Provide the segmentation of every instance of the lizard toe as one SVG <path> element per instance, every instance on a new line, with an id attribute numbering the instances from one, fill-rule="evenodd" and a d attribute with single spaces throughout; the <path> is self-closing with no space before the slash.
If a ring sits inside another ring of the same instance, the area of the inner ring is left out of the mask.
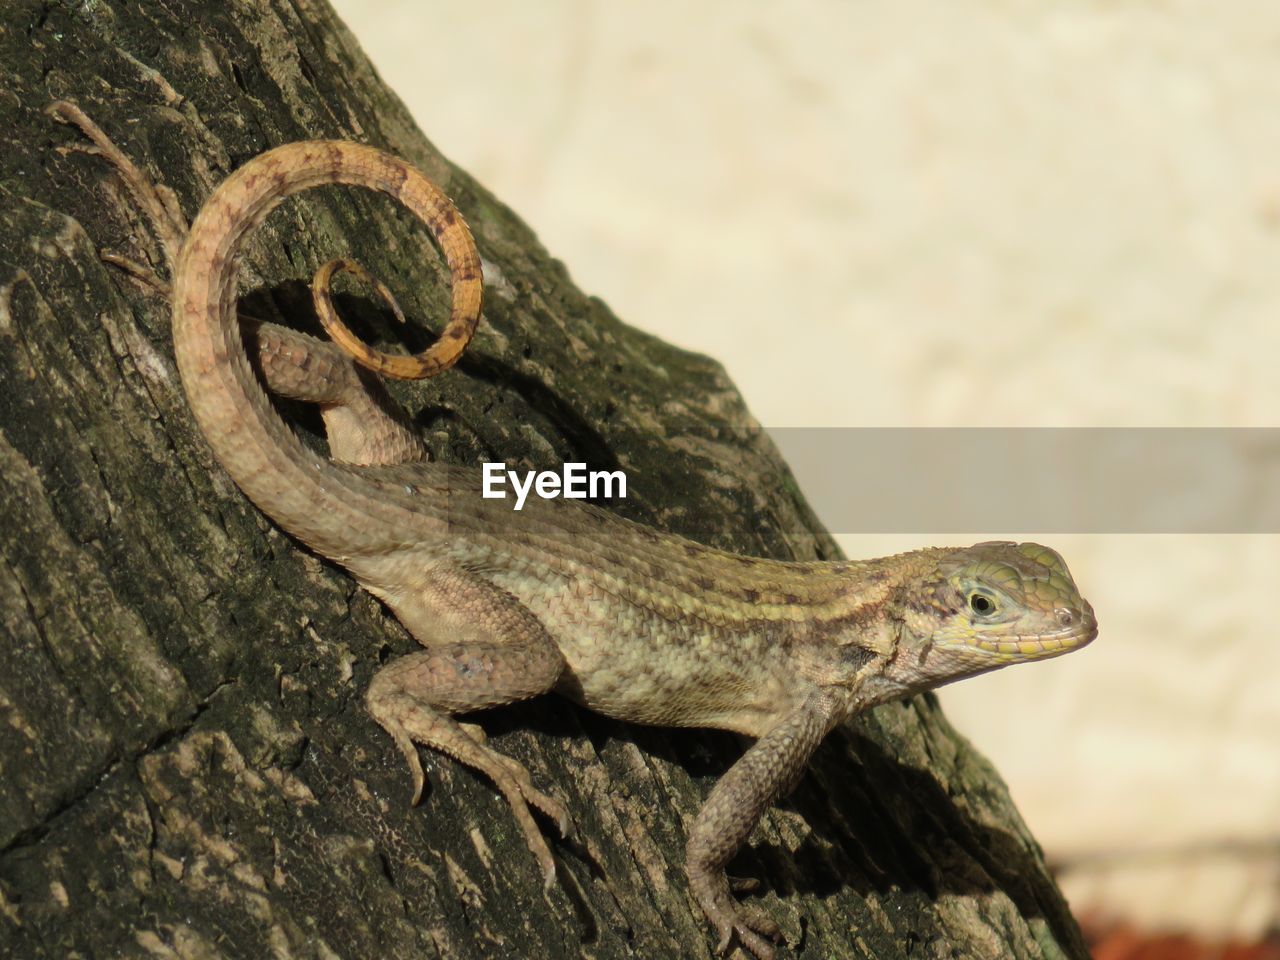
<path id="1" fill-rule="evenodd" d="M 734 921 L 722 936 L 717 946 L 717 954 L 727 957 L 735 944 L 745 953 L 756 960 L 775 960 L 776 950 L 772 944 L 749 926 L 741 921 Z"/>
<path id="2" fill-rule="evenodd" d="M 392 735 L 394 741 L 404 757 L 409 768 L 413 784 L 413 788 L 410 805 L 415 807 L 420 803 L 425 787 L 425 776 L 417 749 L 411 737 L 401 728 L 386 727 Z"/>
<path id="3" fill-rule="evenodd" d="M 530 787 L 522 790 L 527 800 L 556 824 L 557 831 L 562 839 L 567 839 L 572 833 L 572 825 L 567 808 L 557 799 Z"/>
<path id="4" fill-rule="evenodd" d="M 737 894 L 754 892 L 760 889 L 761 885 L 759 880 L 755 878 L 750 878 L 727 876 L 730 890 Z"/>

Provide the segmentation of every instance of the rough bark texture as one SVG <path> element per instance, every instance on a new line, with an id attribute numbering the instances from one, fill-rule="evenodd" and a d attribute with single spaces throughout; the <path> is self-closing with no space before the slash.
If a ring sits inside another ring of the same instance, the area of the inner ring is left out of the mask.
<path id="1" fill-rule="evenodd" d="M 476 776 L 428 753 L 429 795 L 413 810 L 403 760 L 362 708 L 362 690 L 379 664 L 414 647 L 401 627 L 344 575 L 270 526 L 213 462 L 189 415 L 173 365 L 165 307 L 98 262 L 98 245 L 161 265 L 155 240 L 100 159 L 57 151 L 79 138 L 39 112 L 53 97 L 78 101 L 142 166 L 175 188 L 189 216 L 225 173 L 270 146 L 307 137 L 356 138 L 409 157 L 452 195 L 472 225 L 488 267 L 486 321 L 460 368 L 434 382 L 399 390 L 440 457 L 474 463 L 483 455 L 541 469 L 567 459 L 626 466 L 633 483 L 625 514 L 723 546 L 780 558 L 836 555 L 720 367 L 624 327 L 601 302 L 582 295 L 513 214 L 431 148 L 324 3 L 275 1 L 52 4 L 6 0 L 0 34 L 0 309 L 0 954 L 21 956 L 442 957 L 708 957 L 712 940 L 681 875 L 686 828 L 714 779 L 742 750 L 730 735 L 626 727 L 551 698 L 486 716 L 495 741 L 572 806 L 578 837 L 559 846 L 562 883 L 548 894 L 503 802 Z M 795 955 L 807 957 L 1084 957 L 1079 933 L 994 770 L 950 729 L 930 697 L 885 707 L 833 734 L 795 794 L 766 820 L 734 870 L 763 881 L 759 900 L 783 925 Z M 444 271 L 421 228 L 379 197 L 337 189 L 310 194 L 277 212 L 253 244 L 243 285 L 249 312 L 311 323 L 302 283 L 319 261 L 350 251 L 391 283 L 414 322 L 409 341 L 420 348 L 446 307 Z M 342 305 L 385 338 L 398 336 L 372 301 L 352 294 Z M 286 409 L 303 430 L 316 431 L 314 414 Z"/>

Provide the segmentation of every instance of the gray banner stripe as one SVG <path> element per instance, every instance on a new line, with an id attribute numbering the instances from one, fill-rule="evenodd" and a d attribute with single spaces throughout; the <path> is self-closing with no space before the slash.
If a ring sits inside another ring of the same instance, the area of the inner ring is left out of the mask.
<path id="1" fill-rule="evenodd" d="M 768 431 L 793 469 L 801 489 L 828 528 L 837 533 L 950 533 L 976 530 L 1069 533 L 1280 533 L 1280 430 L 1263 428 L 986 428 L 957 429 L 855 428 L 842 429 L 782 428 Z"/>

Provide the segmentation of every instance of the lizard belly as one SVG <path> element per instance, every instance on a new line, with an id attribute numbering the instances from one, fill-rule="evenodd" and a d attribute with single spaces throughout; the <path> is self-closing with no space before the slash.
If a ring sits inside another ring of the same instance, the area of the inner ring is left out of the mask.
<path id="1" fill-rule="evenodd" d="M 757 736 L 771 728 L 795 697 L 784 671 L 772 671 L 766 638 L 748 630 L 732 631 L 691 618 L 675 622 L 647 608 L 565 582 L 522 594 L 515 584 L 507 585 L 548 630 L 566 660 L 567 669 L 556 690 L 597 712 L 630 722 L 658 725 L 715 727 Z"/>

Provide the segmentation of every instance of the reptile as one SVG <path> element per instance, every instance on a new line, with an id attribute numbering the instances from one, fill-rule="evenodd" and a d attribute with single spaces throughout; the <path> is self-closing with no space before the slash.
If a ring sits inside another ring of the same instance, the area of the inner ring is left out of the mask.
<path id="1" fill-rule="evenodd" d="M 364 698 L 369 711 L 398 747 L 410 768 L 416 804 L 425 784 L 417 746 L 433 748 L 486 775 L 506 799 L 548 887 L 556 876 L 553 854 L 530 810 L 542 811 L 567 836 L 570 821 L 564 803 L 534 786 L 525 766 L 488 746 L 479 727 L 457 721 L 458 715 L 555 691 L 607 716 L 634 723 L 725 729 L 755 740 L 714 786 L 688 832 L 685 866 L 691 891 L 716 933 L 721 954 L 738 945 L 760 960 L 774 957 L 779 927 L 760 910 L 740 903 L 724 869 L 768 807 L 799 779 L 819 741 L 841 721 L 875 705 L 1015 663 L 1064 655 L 1096 638 L 1097 621 L 1057 551 L 1034 543 L 988 542 L 957 548 L 930 548 L 874 560 L 790 562 L 737 555 L 644 526 L 580 501 L 533 499 L 516 515 L 507 502 L 481 498 L 477 469 L 431 462 L 408 421 L 361 366 L 394 377 L 434 376 L 457 361 L 481 318 L 481 258 L 463 218 L 444 194 L 411 165 L 375 148 L 345 141 L 308 141 L 277 147 L 245 163 L 216 188 L 188 229 L 172 191 L 152 183 L 80 109 L 60 100 L 48 112 L 78 128 L 94 145 L 77 147 L 110 160 L 157 231 L 173 280 L 171 289 L 151 273 L 149 283 L 171 300 L 174 352 L 190 408 L 218 460 L 248 498 L 291 536 L 343 568 L 388 607 L 423 647 L 376 671 Z M 451 271 L 451 315 L 440 337 L 419 355 L 384 354 L 363 344 L 337 319 L 328 291 L 334 272 L 362 269 L 345 260 L 326 264 L 315 278 L 312 296 L 333 342 L 237 316 L 237 265 L 245 238 L 285 197 L 321 184 L 347 184 L 379 191 L 406 205 L 430 230 Z M 328 459 L 312 450 L 274 410 L 267 391 L 320 405 L 329 445 Z M 140 276 L 147 268 L 112 257 Z"/>

